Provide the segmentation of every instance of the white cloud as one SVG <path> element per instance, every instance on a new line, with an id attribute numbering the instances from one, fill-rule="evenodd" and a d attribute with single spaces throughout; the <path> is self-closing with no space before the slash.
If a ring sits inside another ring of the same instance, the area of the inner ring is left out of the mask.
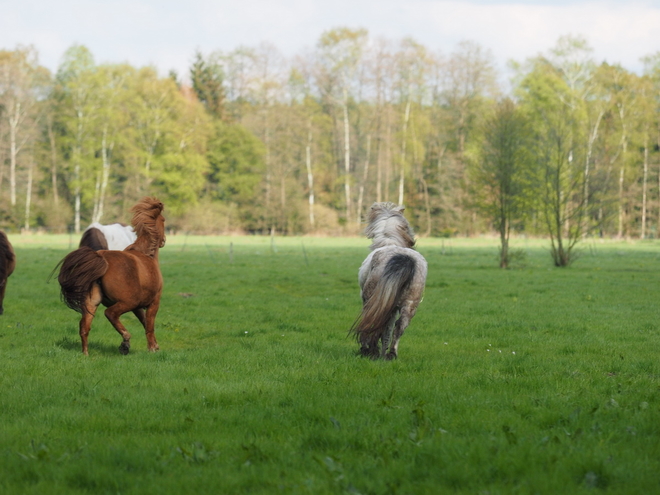
<path id="1" fill-rule="evenodd" d="M 563 2 L 474 0 L 470 2 L 437 0 L 244 0 L 240 2 L 224 0 L 122 0 L 109 2 L 85 0 L 22 0 L 18 2 L 4 2 L 0 19 L 0 48 L 12 49 L 18 44 L 34 44 L 40 53 L 42 63 L 55 70 L 65 49 L 77 42 L 88 46 L 99 62 L 129 62 L 135 65 L 154 64 L 163 72 L 173 68 L 185 73 L 195 51 L 230 50 L 240 45 L 254 46 L 265 40 L 281 49 L 285 55 L 293 55 L 314 44 L 324 30 L 339 26 L 366 27 L 372 35 L 395 39 L 410 36 L 431 49 L 450 53 L 460 40 L 473 40 L 490 50 L 503 67 L 508 59 L 522 60 L 549 50 L 563 34 L 583 35 L 595 50 L 595 59 L 621 64 L 631 70 L 641 70 L 640 57 L 659 51 L 660 2 L 597 1 L 593 0 Z"/>

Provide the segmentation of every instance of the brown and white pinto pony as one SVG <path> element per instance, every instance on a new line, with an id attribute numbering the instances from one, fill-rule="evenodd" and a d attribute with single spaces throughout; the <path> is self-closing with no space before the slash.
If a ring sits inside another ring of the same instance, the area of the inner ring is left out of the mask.
<path id="1" fill-rule="evenodd" d="M 119 319 L 122 314 L 132 311 L 145 328 L 148 350 L 153 352 L 159 350 L 155 335 L 155 320 L 160 304 L 163 282 L 158 260 L 159 250 L 165 243 L 165 220 L 162 214 L 164 204 L 154 197 L 145 197 L 130 210 L 134 213 L 132 223 L 137 235 L 137 240 L 123 251 L 101 250 L 97 251 L 85 246 L 73 251 L 62 260 L 58 280 L 60 284 L 62 300 L 71 308 L 82 314 L 79 326 L 83 354 L 88 355 L 88 337 L 93 319 L 100 303 L 106 306 L 105 315 L 123 339 L 119 349 L 122 354 L 129 354 L 131 336 Z"/>
<path id="2" fill-rule="evenodd" d="M 119 223 L 104 225 L 94 221 L 84 232 L 80 242 L 79 247 L 87 246 L 96 251 L 101 250 L 123 250 L 136 241 L 136 235 L 132 227 Z"/>
<path id="3" fill-rule="evenodd" d="M 4 309 L 3 305 L 8 277 L 13 273 L 16 265 L 16 257 L 13 248 L 6 235 L 3 231 L 0 231 L 0 315 L 4 314 Z"/>
<path id="4" fill-rule="evenodd" d="M 365 232 L 366 237 L 373 240 L 370 254 L 361 265 L 358 276 L 363 304 L 362 312 L 351 329 L 360 344 L 360 354 L 375 359 L 381 358 L 389 360 L 397 358 L 399 340 L 415 314 L 423 295 L 427 273 L 427 263 L 423 256 L 413 249 L 415 244 L 414 234 L 409 224 L 402 214 L 404 207 L 388 202 L 373 204 L 369 214 L 369 222 Z"/>

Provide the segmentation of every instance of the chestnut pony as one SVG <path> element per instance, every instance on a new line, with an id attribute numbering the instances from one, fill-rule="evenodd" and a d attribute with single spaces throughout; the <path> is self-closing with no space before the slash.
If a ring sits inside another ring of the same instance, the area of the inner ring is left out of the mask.
<path id="1" fill-rule="evenodd" d="M 2 315 L 4 311 L 3 304 L 8 276 L 9 277 L 13 272 L 16 265 L 16 258 L 12 246 L 4 232 L 0 231 L 0 315 Z"/>
<path id="2" fill-rule="evenodd" d="M 60 284 L 62 301 L 82 315 L 79 327 L 83 354 L 88 355 L 88 337 L 93 319 L 100 303 L 106 306 L 105 315 L 124 340 L 119 347 L 120 354 L 129 354 L 131 336 L 119 319 L 125 313 L 132 311 L 145 328 L 148 350 L 153 352 L 159 350 L 155 335 L 155 320 L 159 307 L 163 283 L 158 259 L 159 249 L 165 245 L 165 232 L 162 202 L 152 197 L 145 197 L 131 209 L 133 214 L 132 224 L 137 235 L 137 240 L 123 251 L 101 250 L 97 251 L 85 246 L 73 251 L 62 260 L 58 280 Z"/>

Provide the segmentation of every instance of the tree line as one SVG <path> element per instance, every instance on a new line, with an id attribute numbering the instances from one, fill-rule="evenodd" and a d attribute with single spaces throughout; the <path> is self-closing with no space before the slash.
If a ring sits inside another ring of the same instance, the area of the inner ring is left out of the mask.
<path id="1" fill-rule="evenodd" d="M 506 92 L 491 53 L 474 42 L 460 42 L 449 55 L 433 51 L 409 38 L 397 41 L 371 38 L 365 29 L 336 28 L 322 33 L 314 47 L 287 60 L 271 43 L 194 55 L 188 73 L 160 75 L 154 67 L 136 68 L 126 64 L 96 64 L 90 50 L 79 44 L 67 49 L 55 74 L 39 65 L 37 49 L 23 46 L 0 52 L 0 209 L 2 227 L 80 232 L 92 221 L 110 223 L 124 218 L 127 208 L 145 194 L 157 195 L 167 204 L 169 228 L 202 233 L 252 232 L 347 234 L 359 232 L 365 212 L 374 200 L 406 204 L 409 218 L 419 234 L 429 236 L 472 235 L 496 230 L 502 239 L 502 264 L 506 267 L 510 232 L 550 236 L 556 265 L 569 264 L 575 243 L 587 236 L 656 238 L 660 224 L 660 54 L 646 56 L 641 76 L 616 65 L 595 62 L 592 49 L 582 37 L 564 36 L 546 53 L 512 65 L 511 89 Z"/>

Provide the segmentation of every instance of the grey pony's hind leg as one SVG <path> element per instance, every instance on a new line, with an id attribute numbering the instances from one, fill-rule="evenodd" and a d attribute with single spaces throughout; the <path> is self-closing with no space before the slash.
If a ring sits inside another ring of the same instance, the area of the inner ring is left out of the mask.
<path id="1" fill-rule="evenodd" d="M 394 332 L 395 323 L 396 321 L 397 313 L 395 312 L 390 320 L 387 324 L 383 333 L 382 334 L 382 346 L 380 354 L 380 358 L 386 359 L 387 353 L 391 343 Z"/>
<path id="2" fill-rule="evenodd" d="M 393 333 L 393 341 L 389 351 L 384 358 L 388 360 L 396 359 L 398 356 L 398 347 L 399 341 L 405 330 L 414 316 L 415 312 L 415 309 L 408 307 L 401 310 L 401 314 L 395 325 Z"/>
<path id="3" fill-rule="evenodd" d="M 359 335 L 360 349 L 360 355 L 374 359 L 376 359 L 379 355 L 379 341 L 380 335 L 376 332 L 368 334 L 364 333 Z"/>

